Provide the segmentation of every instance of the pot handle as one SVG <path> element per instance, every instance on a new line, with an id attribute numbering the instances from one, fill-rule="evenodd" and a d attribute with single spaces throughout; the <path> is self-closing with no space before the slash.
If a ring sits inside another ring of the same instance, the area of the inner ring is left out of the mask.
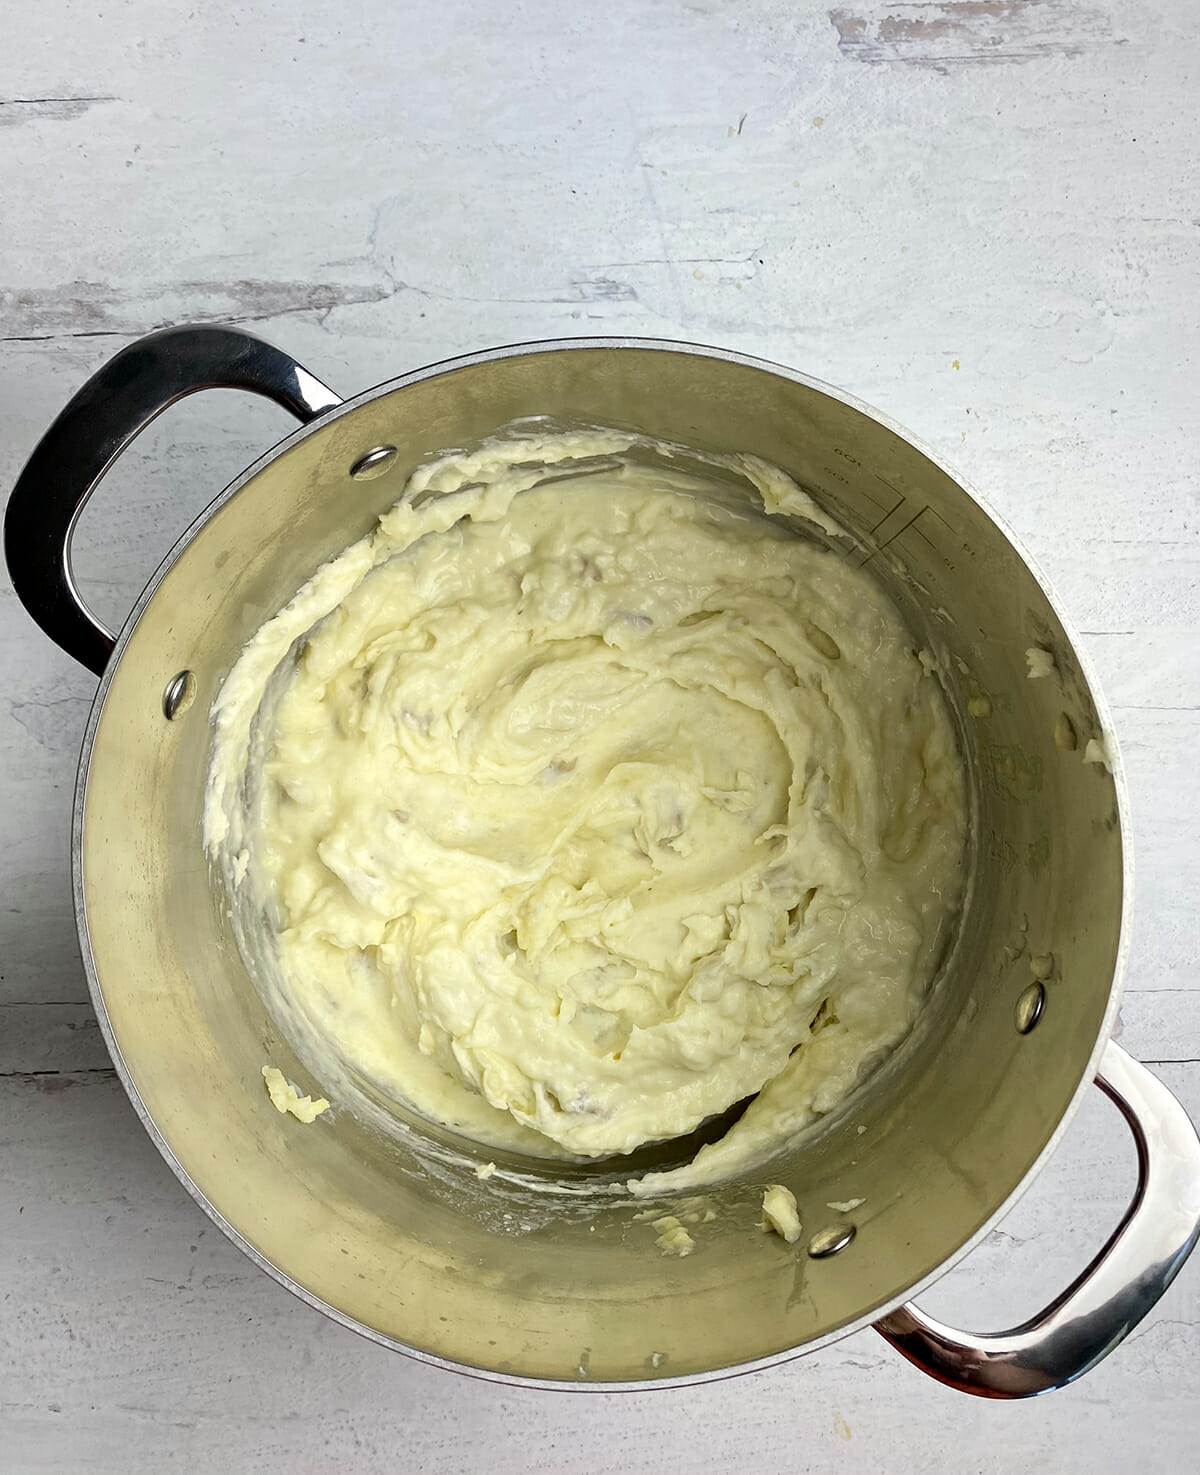
<path id="1" fill-rule="evenodd" d="M 944 1326 L 908 1303 L 877 1323 L 875 1328 L 907 1358 L 927 1374 L 960 1391 L 1000 1399 L 1023 1398 L 1064 1386 L 1087 1372 L 1117 1346 L 1163 1295 L 1200 1236 L 1200 1138 L 1182 1106 L 1157 1078 L 1113 1041 L 1107 1042 L 1096 1081 L 1121 1111 L 1134 1137 L 1138 1156 L 1138 1184 L 1132 1203 L 1103 1249 L 1073 1284 L 1033 1319 L 1006 1333 L 973 1335 Z"/>
<path id="2" fill-rule="evenodd" d="M 263 395 L 307 422 L 341 403 L 341 399 L 284 352 L 239 328 L 207 325 L 171 327 L 149 335 L 124 348 L 89 379 L 62 410 L 31 455 L 10 496 L 5 517 L 5 556 L 13 588 L 29 613 L 54 642 L 98 676 L 103 672 L 116 638 L 87 608 L 74 581 L 70 557 L 71 542 L 80 512 L 113 461 L 158 414 L 183 397 L 205 388 L 236 388 Z"/>

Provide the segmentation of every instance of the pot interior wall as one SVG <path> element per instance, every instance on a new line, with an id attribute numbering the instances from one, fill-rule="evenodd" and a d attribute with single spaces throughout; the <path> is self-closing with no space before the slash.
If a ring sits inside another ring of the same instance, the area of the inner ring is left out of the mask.
<path id="1" fill-rule="evenodd" d="M 175 555 L 131 628 L 119 663 L 103 689 L 83 802 L 80 882 L 98 992 L 127 1073 L 149 1117 L 192 1182 L 239 1235 L 308 1294 L 384 1338 L 458 1362 L 513 1375 L 597 1383 L 695 1374 L 800 1347 L 893 1301 L 954 1254 L 1011 1195 L 1054 1132 L 1081 1081 L 1103 1023 L 1119 951 L 1123 854 L 1115 788 L 1109 773 L 1081 756 L 1098 718 L 1072 647 L 1037 581 L 1007 539 L 953 480 L 892 430 L 822 391 L 749 364 L 668 349 L 589 346 L 494 357 L 399 382 L 299 434 L 262 462 Z M 642 1206 L 583 1193 L 531 1195 L 431 1160 L 404 1132 L 381 1132 L 338 1110 L 309 1127 L 277 1115 L 262 1088 L 261 1065 L 275 1062 L 300 1083 L 322 1088 L 279 1036 L 246 975 L 199 845 L 210 704 L 240 647 L 322 562 L 368 529 L 418 459 L 533 413 L 616 423 L 708 449 L 750 451 L 781 465 L 866 543 L 850 556 L 880 572 L 951 676 L 977 802 L 975 889 L 952 965 L 910 1042 L 820 1135 L 697 1204 L 659 1203 L 659 1213 L 713 1210 L 687 1259 L 664 1256 Z M 757 1228 L 765 1182 L 792 1187 L 808 1235 L 853 1220 L 858 1236 L 843 1253 L 821 1262 Z M 1043 1018 L 1028 1036 L 1014 1028 L 1015 1002 L 1032 980 L 1031 958 L 1053 958 Z M 196 673 L 196 700 L 172 723 L 163 718 L 162 689 L 182 669 Z M 352 481 L 349 467 L 381 442 L 400 450 L 391 471 L 373 482 Z M 1036 643 L 1054 652 L 1056 676 L 1027 680 L 1024 651 Z M 1064 749 L 1064 713 L 1079 743 Z M 829 1203 L 865 1200 L 845 1214 Z"/>

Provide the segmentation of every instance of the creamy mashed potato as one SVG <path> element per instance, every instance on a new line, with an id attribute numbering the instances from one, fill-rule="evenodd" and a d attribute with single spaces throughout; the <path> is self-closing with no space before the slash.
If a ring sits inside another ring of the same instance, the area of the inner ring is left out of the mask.
<path id="1" fill-rule="evenodd" d="M 281 1114 L 290 1114 L 302 1123 L 310 1124 L 331 1105 L 324 1097 L 315 1099 L 307 1095 L 302 1095 L 295 1086 L 291 1084 L 277 1067 L 265 1065 L 260 1069 L 266 1089 L 272 1103 Z"/>
<path id="2" fill-rule="evenodd" d="M 784 1186 L 772 1183 L 763 1193 L 762 1206 L 764 1217 L 764 1228 L 773 1231 L 790 1244 L 794 1243 L 800 1238 L 802 1227 L 794 1194 Z"/>
<path id="3" fill-rule="evenodd" d="M 743 457 L 697 465 L 615 431 L 541 435 L 526 430 L 420 468 L 374 533 L 326 566 L 247 646 L 218 698 L 205 830 L 229 884 L 262 913 L 271 1005 L 374 1089 L 480 1141 L 547 1155 L 610 1156 L 683 1134 L 750 1097 L 742 1118 L 684 1169 L 642 1179 L 643 1189 L 705 1181 L 744 1168 L 836 1104 L 909 1031 L 961 898 L 965 812 L 962 773 L 941 691 L 881 587 L 837 552 L 768 514 L 788 511 L 830 526 L 780 471 Z M 758 487 L 758 510 L 728 491 Z"/>

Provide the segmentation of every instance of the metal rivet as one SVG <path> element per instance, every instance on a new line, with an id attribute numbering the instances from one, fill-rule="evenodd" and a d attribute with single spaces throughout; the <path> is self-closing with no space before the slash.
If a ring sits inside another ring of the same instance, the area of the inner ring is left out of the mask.
<path id="1" fill-rule="evenodd" d="M 162 709 L 166 718 L 173 721 L 189 707 L 194 699 L 197 685 L 194 673 L 190 670 L 183 670 L 178 673 L 168 682 L 163 694 Z"/>
<path id="2" fill-rule="evenodd" d="M 856 1226 L 851 1223 L 829 1227 L 813 1235 L 809 1242 L 808 1253 L 811 1258 L 820 1259 L 831 1257 L 846 1248 L 856 1236 Z"/>
<path id="3" fill-rule="evenodd" d="M 349 473 L 352 478 L 360 480 L 374 479 L 387 471 L 397 456 L 397 447 L 390 445 L 382 445 L 369 450 L 354 463 Z"/>
<path id="4" fill-rule="evenodd" d="M 1014 1014 L 1015 1025 L 1018 1032 L 1023 1035 L 1028 1034 L 1038 1022 L 1042 1014 L 1045 1002 L 1046 992 L 1042 982 L 1036 980 L 1023 990 L 1016 1003 Z"/>

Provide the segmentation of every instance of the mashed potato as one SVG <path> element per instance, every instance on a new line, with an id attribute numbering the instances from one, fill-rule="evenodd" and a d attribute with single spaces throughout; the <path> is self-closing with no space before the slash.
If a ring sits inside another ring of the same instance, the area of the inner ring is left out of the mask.
<path id="1" fill-rule="evenodd" d="M 771 511 L 819 514 L 777 470 L 734 457 L 705 474 L 626 435 L 600 432 L 506 437 L 419 469 L 373 535 L 328 564 L 246 648 L 218 699 L 205 835 L 232 888 L 248 888 L 264 917 L 274 1005 L 372 1087 L 480 1141 L 548 1155 L 611 1156 L 684 1133 L 749 1097 L 750 1109 L 676 1181 L 699 1182 L 740 1169 L 834 1106 L 909 1030 L 962 895 L 963 777 L 941 691 L 881 587 L 820 541 L 800 537 Z M 738 507 L 726 489 L 739 479 L 758 485 L 760 509 Z"/>

